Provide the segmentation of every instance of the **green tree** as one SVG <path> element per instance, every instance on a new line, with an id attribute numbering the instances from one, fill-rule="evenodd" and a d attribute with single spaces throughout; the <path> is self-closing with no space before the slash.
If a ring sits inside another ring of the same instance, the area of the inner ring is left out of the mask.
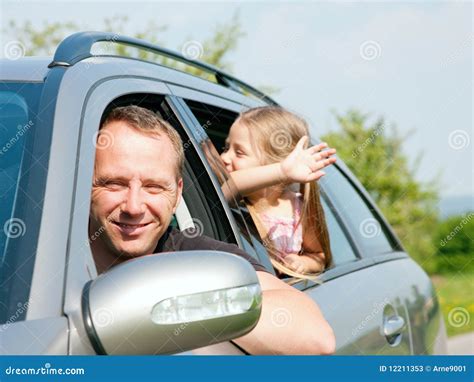
<path id="1" fill-rule="evenodd" d="M 35 28 L 30 20 L 20 24 L 11 19 L 8 23 L 8 28 L 3 28 L 3 33 L 13 36 L 18 41 L 22 43 L 25 48 L 25 55 L 30 56 L 34 55 L 39 56 L 51 56 L 59 43 L 68 35 L 78 30 L 77 24 L 73 22 L 55 23 L 43 23 L 43 26 L 39 28 Z"/>
<path id="2" fill-rule="evenodd" d="M 433 233 L 437 223 L 437 187 L 435 183 L 423 184 L 415 179 L 416 165 L 422 157 L 416 158 L 415 165 L 410 166 L 407 156 L 402 152 L 403 144 L 407 137 L 400 137 L 394 126 L 388 126 L 383 117 L 371 122 L 369 116 L 356 110 L 350 110 L 344 114 L 335 114 L 341 130 L 327 134 L 321 138 L 338 150 L 338 154 L 368 191 L 392 226 L 408 251 L 421 265 L 430 270 L 430 259 L 436 251 L 432 238 Z"/>
<path id="3" fill-rule="evenodd" d="M 435 258 L 435 269 L 436 273 L 468 272 L 472 273 L 474 269 L 474 210 L 464 215 L 453 216 L 441 221 L 433 238 L 433 243 L 438 249 Z"/>
<path id="4" fill-rule="evenodd" d="M 4 28 L 3 32 L 13 36 L 25 46 L 25 55 L 53 55 L 58 44 L 67 36 L 82 29 L 76 22 L 67 22 L 45 23 L 36 29 L 30 21 L 19 24 L 12 20 L 8 22 L 8 28 Z M 235 13 L 227 23 L 217 25 L 212 36 L 201 43 L 197 41 L 193 49 L 193 59 L 198 59 L 230 72 L 232 68 L 227 59 L 228 54 L 237 48 L 238 42 L 245 34 L 242 30 L 238 13 Z M 102 47 L 98 43 L 97 52 L 108 54 L 117 54 L 149 60 L 156 60 L 161 63 L 184 70 L 196 75 L 204 75 L 201 71 L 194 68 L 179 64 L 174 61 L 147 51 L 120 44 L 107 42 Z M 154 22 L 150 22 L 132 36 L 163 46 L 167 45 L 159 38 L 166 29 L 166 25 L 158 26 Z M 125 34 L 130 21 L 127 16 L 117 16 L 105 19 L 102 30 L 119 34 Z M 177 51 L 181 51 L 186 43 L 192 41 L 191 37 L 179 47 Z"/>

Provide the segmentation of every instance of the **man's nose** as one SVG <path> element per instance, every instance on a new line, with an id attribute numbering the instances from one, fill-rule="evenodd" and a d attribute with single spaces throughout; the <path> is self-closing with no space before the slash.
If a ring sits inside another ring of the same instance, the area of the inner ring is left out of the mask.
<path id="1" fill-rule="evenodd" d="M 133 186 L 129 188 L 127 193 L 126 198 L 122 204 L 121 209 L 122 212 L 133 216 L 142 214 L 145 210 L 144 202 L 141 196 L 141 187 Z"/>

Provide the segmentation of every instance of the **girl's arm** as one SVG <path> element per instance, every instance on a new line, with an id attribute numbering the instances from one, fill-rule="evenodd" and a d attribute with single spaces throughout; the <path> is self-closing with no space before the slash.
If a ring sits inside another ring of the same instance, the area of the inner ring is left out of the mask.
<path id="1" fill-rule="evenodd" d="M 300 273 L 318 273 L 323 272 L 325 268 L 324 264 L 325 260 L 325 256 L 324 252 L 320 252 L 312 253 L 308 252 L 304 252 L 301 254 L 291 254 L 286 256 L 284 260 L 293 271 Z"/>
<path id="2" fill-rule="evenodd" d="M 288 264 L 289 267 L 299 273 L 318 273 L 324 271 L 325 267 L 325 255 L 319 242 L 319 241 L 311 230 L 307 230 L 303 234 L 302 253 L 298 254 L 293 254 L 287 255 L 284 259 Z"/>
<path id="3" fill-rule="evenodd" d="M 331 157 L 336 153 L 335 149 L 322 150 L 328 147 L 326 143 L 321 143 L 306 149 L 304 147 L 308 139 L 305 135 L 298 143 L 295 148 L 286 159 L 281 162 L 232 172 L 230 176 L 237 189 L 242 196 L 246 196 L 260 189 L 282 183 L 305 183 L 318 180 L 325 174 L 322 169 L 335 162 L 337 158 Z M 229 184 L 226 181 L 222 186 L 225 196 L 232 195 Z"/>

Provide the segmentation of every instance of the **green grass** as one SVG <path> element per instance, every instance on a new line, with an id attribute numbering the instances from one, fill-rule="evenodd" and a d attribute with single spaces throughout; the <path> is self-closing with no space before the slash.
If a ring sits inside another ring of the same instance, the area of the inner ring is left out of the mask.
<path id="1" fill-rule="evenodd" d="M 442 309 L 447 331 L 449 337 L 469 332 L 474 331 L 474 273 L 459 273 L 431 276 Z"/>

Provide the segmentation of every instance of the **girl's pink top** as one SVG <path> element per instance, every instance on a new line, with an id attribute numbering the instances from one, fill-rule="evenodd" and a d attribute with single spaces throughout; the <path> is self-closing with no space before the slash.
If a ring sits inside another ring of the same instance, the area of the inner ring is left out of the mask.
<path id="1" fill-rule="evenodd" d="M 302 223 L 298 224 L 301 214 L 303 202 L 301 193 L 292 193 L 294 196 L 292 200 L 293 210 L 293 217 L 281 217 L 270 215 L 264 212 L 259 214 L 261 221 L 265 226 L 268 232 L 268 238 L 270 239 L 282 258 L 286 257 L 289 254 L 295 254 L 299 253 L 302 247 L 303 235 Z"/>

